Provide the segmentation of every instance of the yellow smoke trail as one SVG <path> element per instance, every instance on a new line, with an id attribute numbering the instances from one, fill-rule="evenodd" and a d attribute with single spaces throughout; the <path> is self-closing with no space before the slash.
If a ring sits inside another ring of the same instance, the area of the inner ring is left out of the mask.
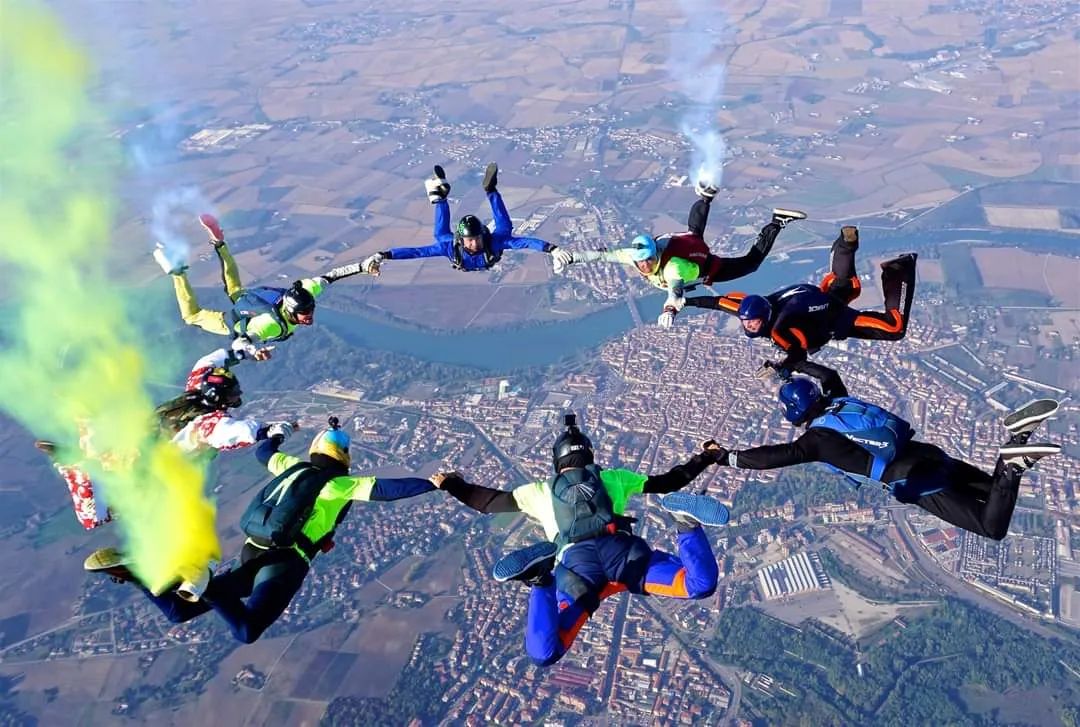
<path id="1" fill-rule="evenodd" d="M 20 1 L 0 0 L 0 265 L 8 293 L 0 354 L 0 407 L 36 433 L 74 444 L 76 418 L 90 425 L 96 450 L 117 454 L 106 473 L 100 463 L 87 463 L 97 485 L 103 485 L 139 577 L 152 590 L 161 591 L 178 576 L 190 578 L 219 554 L 212 506 L 202 495 L 203 473 L 170 444 L 147 437 L 153 418 L 153 404 L 144 386 L 146 363 L 118 290 L 109 280 L 103 261 L 107 259 L 113 210 L 110 190 L 119 150 L 107 137 L 105 121 L 86 96 L 90 65 L 44 9 Z M 33 492 L 47 483 L 25 483 Z M 65 500 L 57 484 L 56 503 Z"/>

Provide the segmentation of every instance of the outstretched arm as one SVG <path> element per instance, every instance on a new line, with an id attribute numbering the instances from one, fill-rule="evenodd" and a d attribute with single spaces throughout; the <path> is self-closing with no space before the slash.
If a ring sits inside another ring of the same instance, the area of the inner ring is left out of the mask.
<path id="1" fill-rule="evenodd" d="M 467 482 L 459 475 L 446 477 L 439 487 L 468 507 L 482 513 L 520 512 L 521 510 L 514 497 L 512 492 L 489 488 Z"/>
<path id="2" fill-rule="evenodd" d="M 705 296 L 687 297 L 684 302 L 684 306 L 704 308 L 721 311 L 733 315 L 737 315 L 739 306 L 747 294 L 739 292 L 733 292 L 718 296 Z"/>
<path id="3" fill-rule="evenodd" d="M 416 247 L 404 247 L 392 248 L 388 251 L 384 251 L 380 254 L 386 259 L 398 260 L 446 256 L 449 254 L 449 243 L 445 243 L 440 241 L 436 241 L 428 246 Z"/>
<path id="4" fill-rule="evenodd" d="M 276 476 L 293 466 L 301 462 L 300 458 L 278 451 L 285 438 L 282 434 L 275 434 L 261 441 L 256 448 L 255 453 L 256 459 L 269 470 L 272 474 Z"/>
<path id="5" fill-rule="evenodd" d="M 393 478 L 375 478 L 369 489 L 367 485 L 371 477 L 351 477 L 350 479 L 364 486 L 357 486 L 352 499 L 357 500 L 384 501 L 390 501 L 409 498 L 428 493 L 436 489 L 430 481 L 424 478 L 413 477 Z"/>
<path id="6" fill-rule="evenodd" d="M 649 494 L 658 494 L 675 492 L 688 485 L 710 465 L 717 463 L 716 453 L 708 450 L 695 455 L 686 462 L 678 465 L 662 475 L 651 475 L 645 481 L 642 492 Z"/>
<path id="7" fill-rule="evenodd" d="M 790 370 L 810 376 L 818 380 L 824 396 L 828 399 L 848 396 L 848 392 L 838 372 L 830 367 L 804 360 L 793 364 Z"/>
<path id="8" fill-rule="evenodd" d="M 739 451 L 732 450 L 718 463 L 740 468 L 759 470 L 779 468 L 817 461 L 822 461 L 819 456 L 824 435 L 817 429 L 810 429 L 791 443 L 761 446 Z"/>
<path id="9" fill-rule="evenodd" d="M 555 246 L 548 242 L 539 238 L 510 236 L 502 242 L 503 249 L 529 249 L 541 252 L 550 252 Z"/>

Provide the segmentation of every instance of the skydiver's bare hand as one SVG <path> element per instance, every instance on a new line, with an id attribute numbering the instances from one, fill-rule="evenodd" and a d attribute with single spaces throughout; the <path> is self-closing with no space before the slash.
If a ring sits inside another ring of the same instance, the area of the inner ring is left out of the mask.
<path id="1" fill-rule="evenodd" d="M 720 463 L 727 463 L 729 451 L 728 449 L 720 445 L 714 440 L 710 439 L 702 444 L 703 453 L 715 464 Z"/>
<path id="2" fill-rule="evenodd" d="M 463 479 L 461 474 L 456 471 L 434 473 L 429 479 L 437 489 L 442 489 L 445 482 L 451 479 Z"/>

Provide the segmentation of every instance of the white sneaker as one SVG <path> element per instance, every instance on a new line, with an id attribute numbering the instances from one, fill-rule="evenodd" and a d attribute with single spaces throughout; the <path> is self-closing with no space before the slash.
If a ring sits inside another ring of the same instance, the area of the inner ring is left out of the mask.
<path id="1" fill-rule="evenodd" d="M 179 597 L 189 602 L 198 602 L 201 598 L 209 582 L 212 575 L 212 570 L 208 567 L 197 580 L 193 582 L 189 581 L 184 581 L 177 587 L 176 592 Z"/>
<path id="2" fill-rule="evenodd" d="M 694 190 L 696 195 L 697 195 L 706 201 L 711 201 L 719 191 L 715 184 L 701 180 L 697 180 Z"/>
<path id="3" fill-rule="evenodd" d="M 172 275 L 179 275 L 185 272 L 189 267 L 185 264 L 181 263 L 175 264 L 169 260 L 164 247 L 159 242 L 156 246 L 152 256 L 165 273 Z"/>
<path id="4" fill-rule="evenodd" d="M 1060 453 L 1061 447 L 1057 445 L 1042 443 L 1004 446 L 999 449 L 999 455 L 1005 464 L 1016 466 L 1021 470 L 1029 469 L 1035 465 L 1039 459 Z"/>

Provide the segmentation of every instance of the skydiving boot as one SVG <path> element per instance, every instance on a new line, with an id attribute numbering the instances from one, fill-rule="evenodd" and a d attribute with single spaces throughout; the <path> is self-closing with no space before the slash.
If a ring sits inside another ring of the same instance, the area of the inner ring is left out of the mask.
<path id="1" fill-rule="evenodd" d="M 695 194 L 707 203 L 712 201 L 715 196 L 719 191 L 714 182 L 700 179 L 696 183 L 694 189 Z"/>
<path id="2" fill-rule="evenodd" d="M 34 445 L 38 450 L 44 453 L 51 458 L 55 457 L 56 453 L 58 447 L 56 443 L 48 440 L 35 440 Z"/>
<path id="3" fill-rule="evenodd" d="M 806 213 L 798 210 L 782 208 L 773 208 L 771 221 L 782 228 L 794 221 L 802 220 L 807 218 Z"/>
<path id="4" fill-rule="evenodd" d="M 546 586 L 552 583 L 554 578 L 552 572 L 555 567 L 557 550 L 554 543 L 547 541 L 528 546 L 512 552 L 502 557 L 493 567 L 492 575 L 497 582 L 516 580 L 535 586 Z"/>
<path id="5" fill-rule="evenodd" d="M 189 602 L 198 602 L 202 597 L 213 575 L 212 568 L 208 568 L 202 572 L 200 577 L 194 581 L 184 581 L 176 588 L 176 594 L 181 598 Z"/>
<path id="6" fill-rule="evenodd" d="M 487 165 L 483 179 L 482 186 L 485 192 L 490 194 L 491 193 L 497 191 L 497 183 L 498 167 L 496 163 L 492 162 Z"/>
<path id="7" fill-rule="evenodd" d="M 1055 414 L 1060 406 L 1058 401 L 1047 399 L 1037 399 L 1029 402 L 1006 416 L 1003 420 L 1004 427 L 1011 435 L 1005 446 L 1025 445 L 1033 432 L 1042 422 Z"/>
<path id="8" fill-rule="evenodd" d="M 918 253 L 911 252 L 903 254 L 893 259 L 881 263 L 882 275 L 883 281 L 887 279 L 894 279 L 900 277 L 909 277 L 913 278 L 917 261 Z"/>
<path id="9" fill-rule="evenodd" d="M 117 583 L 132 582 L 136 580 L 135 576 L 128 568 L 129 561 L 123 553 L 115 548 L 104 548 L 93 552 L 84 562 L 84 570 L 91 572 L 107 575 Z"/>
<path id="10" fill-rule="evenodd" d="M 728 523 L 730 516 L 728 508 L 715 499 L 704 495 L 676 492 L 664 496 L 660 501 L 661 507 L 672 514 L 680 533 L 692 530 L 702 525 L 721 526 Z"/>
<path id="11" fill-rule="evenodd" d="M 222 229 L 216 217 L 210 214 L 204 213 L 199 216 L 199 222 L 207 231 L 209 238 L 209 242 L 215 249 L 220 247 L 225 244 L 225 240 Z"/>
<path id="12" fill-rule="evenodd" d="M 999 448 L 999 455 L 1005 464 L 1018 468 L 1021 472 L 1034 466 L 1038 460 L 1044 457 L 1060 453 L 1061 447 L 1057 445 L 1045 443 L 1005 446 Z"/>
<path id="13" fill-rule="evenodd" d="M 447 182 L 444 169 L 439 165 L 434 165 L 432 177 L 425 180 L 425 187 L 430 203 L 435 204 L 446 199 L 452 186 Z"/>
<path id="14" fill-rule="evenodd" d="M 181 263 L 173 263 L 166 254 L 164 246 L 158 243 L 155 248 L 152 256 L 165 273 L 172 275 L 181 275 L 188 269 L 188 265 Z"/>
<path id="15" fill-rule="evenodd" d="M 899 311 L 905 326 L 909 316 L 913 299 L 916 276 L 917 253 L 912 252 L 904 254 L 880 264 L 882 270 L 881 279 L 885 311 Z"/>

